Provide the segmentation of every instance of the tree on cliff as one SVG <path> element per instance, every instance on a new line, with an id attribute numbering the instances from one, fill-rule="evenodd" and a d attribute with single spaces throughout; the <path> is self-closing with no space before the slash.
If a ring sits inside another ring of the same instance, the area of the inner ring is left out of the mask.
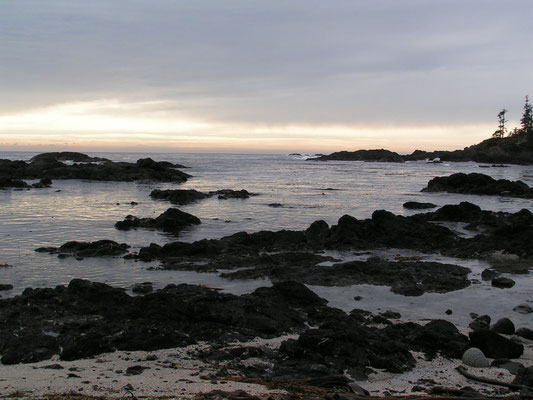
<path id="1" fill-rule="evenodd" d="M 524 134 L 528 136 L 533 135 L 533 106 L 529 103 L 529 99 L 527 95 L 526 95 L 525 99 L 525 103 L 523 109 L 523 115 L 520 121 L 521 123 L 521 130 Z"/>
<path id="2" fill-rule="evenodd" d="M 505 115 L 507 111 L 506 109 L 502 109 L 498 114 L 498 129 L 494 132 L 492 136 L 496 138 L 503 138 L 505 134 L 506 130 L 505 123 L 508 121 L 505 119 Z"/>

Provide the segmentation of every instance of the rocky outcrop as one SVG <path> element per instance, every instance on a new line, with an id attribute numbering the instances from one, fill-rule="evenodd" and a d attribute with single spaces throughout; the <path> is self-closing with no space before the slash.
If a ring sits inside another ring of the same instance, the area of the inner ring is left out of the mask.
<path id="1" fill-rule="evenodd" d="M 464 288 L 471 284 L 467 277 L 470 270 L 460 266 L 430 262 L 407 262 L 387 261 L 375 258 L 365 261 L 357 261 L 335 264 L 326 268 L 319 265 L 299 264 L 292 262 L 277 264 L 268 262 L 261 264 L 250 260 L 243 264 L 253 267 L 232 272 L 221 273 L 222 277 L 232 279 L 254 279 L 267 277 L 274 282 L 289 280 L 298 281 L 309 285 L 332 286 L 346 286 L 364 284 L 390 286 L 393 293 L 409 296 L 419 296 L 426 292 L 447 292 Z M 283 258 L 285 254 L 278 254 L 278 258 Z"/>
<path id="2" fill-rule="evenodd" d="M 74 360 L 116 350 L 152 350 L 183 346 L 203 341 L 214 345 L 208 350 L 200 350 L 202 359 L 234 359 L 234 365 L 239 366 L 240 361 L 253 357 L 266 360 L 250 368 L 241 368 L 244 374 L 265 380 L 308 379 L 347 374 L 355 379 L 365 378 L 370 371 L 368 367 L 383 369 L 390 372 L 402 372 L 411 369 L 416 363 L 410 351 L 422 351 L 430 358 L 440 353 L 446 357 L 459 358 L 469 342 L 450 322 L 436 320 L 422 326 L 413 323 L 393 324 L 384 317 L 357 310 L 349 315 L 340 310 L 326 306 L 327 302 L 299 282 L 279 282 L 268 288 L 260 288 L 250 294 L 237 296 L 194 285 L 170 285 L 159 291 L 138 296 L 129 296 L 121 289 L 111 287 L 105 284 L 75 279 L 66 286 L 58 286 L 52 289 L 27 289 L 20 295 L 10 299 L 0 299 L 0 354 L 2 363 L 11 364 L 44 360 L 56 355 L 62 360 Z M 298 338 L 284 341 L 278 350 L 234 346 L 226 351 L 220 346 L 240 340 L 247 340 L 257 337 L 275 337 L 285 333 L 298 334 Z M 375 327 L 372 322 L 378 318 L 386 328 Z"/>
<path id="3" fill-rule="evenodd" d="M 129 246 L 124 243 L 120 244 L 110 240 L 101 240 L 93 242 L 85 242 L 71 241 L 64 244 L 58 248 L 54 247 L 41 247 L 34 250 L 37 252 L 46 252 L 52 254 L 58 254 L 59 257 L 66 257 L 70 256 L 78 258 L 91 257 L 114 256 L 122 255 L 128 251 Z"/>
<path id="4" fill-rule="evenodd" d="M 374 150 L 343 151 L 308 159 L 314 161 L 328 161 L 332 160 L 345 161 L 363 161 L 386 162 L 393 162 L 400 163 L 404 162 L 404 158 L 397 153 L 382 149 L 377 149 Z"/>
<path id="5" fill-rule="evenodd" d="M 137 160 L 137 163 L 115 162 L 104 159 L 94 158 L 78 153 L 67 153 L 75 156 L 60 156 L 64 153 L 47 153 L 35 157 L 29 164 L 23 161 L 0 160 L 0 179 L 39 179 L 43 178 L 56 179 L 77 179 L 101 181 L 147 181 L 174 182 L 178 183 L 185 182 L 190 175 L 176 169 L 182 166 L 165 162 L 157 162 L 149 158 Z M 85 161 L 72 164 L 66 164 L 60 161 L 72 158 Z"/>
<path id="6" fill-rule="evenodd" d="M 173 204 L 182 205 L 188 204 L 207 198 L 218 196 L 218 199 L 224 200 L 232 198 L 239 199 L 246 199 L 257 194 L 249 192 L 245 190 L 240 190 L 224 189 L 215 191 L 211 191 L 207 193 L 200 192 L 193 189 L 172 189 L 162 190 L 156 189 L 151 192 L 150 196 L 155 199 L 165 200 L 169 201 Z"/>
<path id="7" fill-rule="evenodd" d="M 472 173 L 468 174 L 462 173 L 457 173 L 446 177 L 437 177 L 432 179 L 428 184 L 426 188 L 422 189 L 423 192 L 442 192 L 468 194 L 483 195 L 494 195 L 510 197 L 533 198 L 533 189 L 520 180 L 515 182 L 503 179 L 496 180 L 489 176 L 478 173 Z"/>
<path id="8" fill-rule="evenodd" d="M 159 229 L 167 232 L 178 233 L 189 226 L 201 224 L 200 219 L 195 216 L 175 208 L 170 208 L 156 218 L 139 218 L 129 214 L 123 221 L 118 221 L 115 225 L 116 228 L 120 230 L 128 230 L 134 228 L 140 228 Z"/>
<path id="9" fill-rule="evenodd" d="M 189 204 L 197 201 L 203 199 L 210 197 L 209 195 L 192 189 L 187 190 L 185 189 L 169 189 L 165 190 L 155 189 L 149 194 L 153 199 L 166 200 L 172 203 L 172 204 L 183 205 Z"/>
<path id="10" fill-rule="evenodd" d="M 31 158 L 31 162 L 40 162 L 61 161 L 84 162 L 100 162 L 111 161 L 105 158 L 96 157 L 92 157 L 82 153 L 76 152 L 49 152 L 37 155 Z"/>

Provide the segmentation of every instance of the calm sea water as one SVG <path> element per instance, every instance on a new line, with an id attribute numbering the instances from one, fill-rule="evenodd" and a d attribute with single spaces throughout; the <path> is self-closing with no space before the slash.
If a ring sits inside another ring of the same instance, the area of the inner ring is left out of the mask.
<path id="1" fill-rule="evenodd" d="M 466 200 L 495 211 L 517 211 L 523 208 L 532 209 L 532 200 L 419 192 L 432 177 L 459 172 L 479 172 L 498 178 L 521 180 L 533 187 L 533 167 L 481 168 L 477 163 L 452 163 L 430 164 L 415 162 L 402 164 L 351 162 L 315 162 L 285 155 L 179 154 L 90 153 L 117 161 L 132 161 L 149 156 L 156 160 L 176 162 L 190 167 L 186 171 L 194 177 L 184 184 L 146 183 L 89 182 L 73 180 L 55 180 L 51 188 L 25 191 L 0 190 L 0 264 L 11 264 L 9 268 L 0 268 L 0 283 L 12 283 L 14 290 L 0 293 L 4 297 L 17 294 L 27 287 L 48 287 L 67 283 L 74 277 L 89 279 L 127 288 L 138 282 L 152 281 L 157 288 L 172 283 L 201 283 L 219 287 L 236 294 L 249 292 L 260 286 L 270 285 L 269 280 L 247 281 L 226 281 L 213 274 L 198 274 L 194 272 L 150 271 L 149 267 L 158 264 L 127 261 L 121 258 L 89 259 L 59 259 L 53 255 L 35 253 L 35 248 L 42 246 L 58 246 L 70 240 L 89 241 L 109 239 L 130 244 L 135 250 L 152 242 L 163 244 L 174 240 L 191 241 L 207 238 L 217 238 L 241 231 L 253 232 L 262 230 L 305 229 L 315 220 L 322 219 L 333 225 L 344 214 L 367 219 L 375 209 L 386 209 L 397 214 L 408 215 L 414 212 L 403 209 L 402 204 L 407 201 L 429 201 L 441 206 Z M 533 317 L 512 312 L 512 308 L 520 303 L 533 302 L 533 280 L 530 275 L 512 275 L 517 284 L 511 289 L 494 289 L 484 282 L 463 290 L 447 294 L 427 294 L 416 298 L 394 295 L 385 287 L 358 285 L 346 288 L 312 287 L 318 294 L 327 298 L 333 306 L 348 310 L 357 307 L 375 311 L 392 309 L 411 319 L 444 317 L 457 323 L 468 324 L 470 312 L 487 313 L 495 318 L 509 316 L 519 325 L 533 327 Z M 259 194 L 246 200 L 211 198 L 180 208 L 201 218 L 202 224 L 184 232 L 178 237 L 150 230 L 117 231 L 113 224 L 130 213 L 139 217 L 157 216 L 171 206 L 169 202 L 152 200 L 149 195 L 154 188 L 180 188 L 204 191 L 223 189 L 244 189 Z M 489 265 L 480 261 L 453 260 L 436 255 L 425 255 L 426 259 L 455 263 L 471 268 L 473 280 Z M 0 152 L 0 158 L 29 160 L 35 153 Z M 390 249 L 379 252 L 384 258 L 415 253 L 401 249 Z M 343 259 L 352 259 L 354 254 L 335 254 Z M 455 311 L 450 317 L 443 313 L 449 308 Z M 363 295 L 363 300 L 354 302 L 354 295 Z M 280 208 L 269 207 L 273 203 L 283 204 Z"/>

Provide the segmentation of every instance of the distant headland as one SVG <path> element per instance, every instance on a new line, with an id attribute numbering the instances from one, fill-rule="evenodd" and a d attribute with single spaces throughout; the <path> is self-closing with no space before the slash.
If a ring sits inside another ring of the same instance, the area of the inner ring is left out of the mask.
<path id="1" fill-rule="evenodd" d="M 485 140 L 480 143 L 467 147 L 461 150 L 449 151 L 429 151 L 416 150 L 408 155 L 403 155 L 384 149 L 370 150 L 342 151 L 313 158 L 311 160 L 320 161 L 338 160 L 347 161 L 363 161 L 396 162 L 427 160 L 436 160 L 449 162 L 472 161 L 480 163 L 499 163 L 529 165 L 533 165 L 533 108 L 526 95 L 520 128 L 515 128 L 510 131 L 507 131 L 505 115 L 508 110 L 502 109 L 498 114 L 498 129 L 493 133 L 491 138 Z"/>

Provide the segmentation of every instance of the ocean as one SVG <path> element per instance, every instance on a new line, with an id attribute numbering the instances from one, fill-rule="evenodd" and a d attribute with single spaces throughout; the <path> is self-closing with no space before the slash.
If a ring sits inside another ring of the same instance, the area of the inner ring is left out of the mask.
<path id="1" fill-rule="evenodd" d="M 169 161 L 190 167 L 183 170 L 193 176 L 186 184 L 113 182 L 93 182 L 74 180 L 55 180 L 51 188 L 24 190 L 0 190 L 0 264 L 9 264 L 13 267 L 0 267 L 0 283 L 11 283 L 14 289 L 0 293 L 4 297 L 14 296 L 28 287 L 53 287 L 79 277 L 130 289 L 134 283 L 151 281 L 157 289 L 171 283 L 188 283 L 215 286 L 236 294 L 249 293 L 258 287 L 271 285 L 269 279 L 234 281 L 222 279 L 215 273 L 151 270 L 159 264 L 112 258 L 61 259 L 54 255 L 35 253 L 36 248 L 46 246 L 58 247 L 69 240 L 90 241 L 105 239 L 128 243 L 134 251 L 151 243 L 163 244 L 177 240 L 189 242 L 205 238 L 218 238 L 241 231 L 254 232 L 265 230 L 304 230 L 315 220 L 322 219 L 332 226 L 343 215 L 348 214 L 360 219 L 369 218 L 375 210 L 384 209 L 400 215 L 409 215 L 418 212 L 401 207 L 407 201 L 431 202 L 439 206 L 469 201 L 487 210 L 515 212 L 523 208 L 532 209 L 533 200 L 483 196 L 420 192 L 431 178 L 459 172 L 478 172 L 500 179 L 521 180 L 533 187 L 533 166 L 492 167 L 475 163 L 443 163 L 407 162 L 402 164 L 373 162 L 311 161 L 296 155 L 253 154 L 131 153 L 89 153 L 116 161 L 135 161 L 140 158 L 150 157 L 157 161 Z M 365 285 L 345 287 L 311 287 L 315 292 L 329 301 L 330 305 L 349 311 L 355 307 L 375 312 L 388 310 L 399 311 L 404 319 L 426 319 L 443 318 L 465 327 L 471 319 L 470 313 L 489 314 L 495 319 L 508 316 L 518 325 L 533 328 L 532 316 L 511 311 L 518 304 L 528 302 L 533 305 L 533 274 L 509 275 L 517 284 L 511 289 L 494 289 L 480 278 L 481 271 L 489 266 L 485 261 L 452 259 L 435 254 L 423 254 L 424 260 L 438 261 L 466 266 L 472 270 L 470 278 L 479 282 L 465 289 L 445 294 L 427 293 L 418 297 L 406 297 L 391 293 L 389 287 Z M 220 200 L 214 197 L 178 208 L 201 218 L 202 224 L 183 231 L 179 236 L 146 229 L 120 231 L 114 228 L 115 223 L 130 214 L 140 217 L 155 217 L 173 205 L 168 202 L 153 200 L 148 196 L 153 189 L 195 189 L 201 191 L 224 189 L 244 189 L 259 195 L 244 199 Z M 398 249 L 383 249 L 370 253 L 331 253 L 342 260 L 359 259 L 375 255 L 387 258 L 420 254 L 410 250 Z M 27 160 L 38 153 L 24 152 L 0 152 L 0 158 Z M 465 235 L 471 234 L 458 225 L 454 229 Z M 362 296 L 363 300 L 355 301 L 353 296 Z M 447 309 L 454 310 L 451 315 L 444 314 Z"/>

